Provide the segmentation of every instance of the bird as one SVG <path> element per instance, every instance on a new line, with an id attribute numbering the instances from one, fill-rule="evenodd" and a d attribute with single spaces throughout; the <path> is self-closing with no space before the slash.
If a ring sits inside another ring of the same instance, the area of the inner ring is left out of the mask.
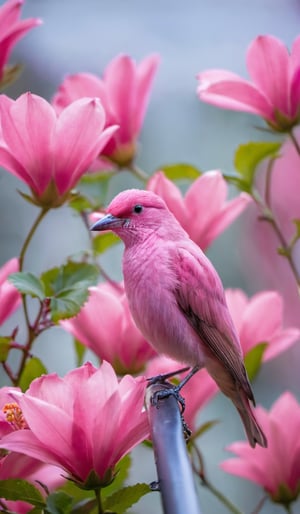
<path id="1" fill-rule="evenodd" d="M 225 395 L 231 399 L 241 418 L 250 446 L 255 447 L 256 443 L 263 447 L 267 447 L 267 440 L 250 406 L 250 401 L 255 407 L 255 400 L 244 364 L 240 341 L 226 302 L 224 290 L 221 280 L 214 266 L 198 245 L 192 241 L 187 233 L 167 207 L 163 199 L 153 192 L 139 189 L 127 189 L 116 195 L 106 209 L 106 214 L 91 226 L 92 231 L 112 231 L 124 242 L 123 265 L 124 285 L 132 317 L 141 332 L 157 351 L 191 367 L 193 373 L 204 366 Z"/>

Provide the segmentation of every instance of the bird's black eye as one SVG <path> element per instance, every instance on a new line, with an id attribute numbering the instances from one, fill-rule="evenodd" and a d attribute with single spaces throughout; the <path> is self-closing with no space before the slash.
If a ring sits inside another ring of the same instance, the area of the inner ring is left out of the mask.
<path id="1" fill-rule="evenodd" d="M 138 214 L 142 212 L 143 210 L 143 206 L 139 204 L 138 204 L 134 206 L 133 211 L 133 212 Z"/>

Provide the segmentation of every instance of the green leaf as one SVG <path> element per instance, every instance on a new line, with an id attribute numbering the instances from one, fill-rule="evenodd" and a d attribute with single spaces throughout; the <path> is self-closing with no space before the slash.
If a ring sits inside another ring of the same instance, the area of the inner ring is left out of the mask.
<path id="1" fill-rule="evenodd" d="M 21 294 L 26 294 L 38 298 L 42 301 L 45 299 L 45 291 L 42 283 L 37 276 L 30 272 L 17 272 L 9 275 L 8 280 L 18 289 Z"/>
<path id="2" fill-rule="evenodd" d="M 201 175 L 201 171 L 195 167 L 189 164 L 185 163 L 175 163 L 177 164 L 166 165 L 159 168 L 159 170 L 163 171 L 167 178 L 173 181 L 185 179 L 194 180 Z"/>
<path id="3" fill-rule="evenodd" d="M 54 268 L 42 274 L 41 278 L 47 295 L 50 299 L 50 305 L 51 317 L 54 322 L 67 318 L 75 316 L 80 310 L 82 306 L 88 298 L 88 288 L 96 283 L 98 279 L 98 271 L 96 266 L 85 263 L 79 263 L 70 261 L 65 265 L 59 268 Z"/>
<path id="4" fill-rule="evenodd" d="M 39 358 L 33 357 L 27 361 L 21 375 L 19 385 L 22 391 L 26 391 L 31 383 L 35 378 L 39 377 L 44 374 L 47 374 L 47 370 L 44 365 Z"/>
<path id="5" fill-rule="evenodd" d="M 107 249 L 115 245 L 120 243 L 120 238 L 119 238 L 112 232 L 105 232 L 97 235 L 98 236 L 93 237 L 93 248 L 96 254 L 100 254 L 104 253 Z"/>
<path id="6" fill-rule="evenodd" d="M 92 210 L 94 209 L 93 205 L 89 199 L 82 195 L 78 193 L 78 194 L 75 193 L 71 198 L 71 200 L 69 200 L 69 206 L 75 210 L 76 211 L 81 212 L 87 210 Z"/>
<path id="7" fill-rule="evenodd" d="M 149 485 L 145 483 L 139 483 L 132 486 L 128 486 L 116 492 L 109 497 L 105 498 L 103 502 L 104 510 L 110 510 L 119 514 L 126 512 L 132 505 L 138 502 L 140 498 L 147 494 L 151 492 Z"/>
<path id="8" fill-rule="evenodd" d="M 242 185 L 244 190 L 250 193 L 252 189 L 254 179 L 256 170 L 259 163 L 268 157 L 273 159 L 278 157 L 281 146 L 281 142 L 251 142 L 239 146 L 236 152 L 234 161 L 235 167 L 242 179 L 240 186 Z"/>
<path id="9" fill-rule="evenodd" d="M 195 433 L 192 433 L 191 440 L 194 440 L 205 433 L 205 432 L 209 430 L 214 426 L 219 423 L 219 420 L 212 420 L 204 423 L 198 427 L 198 428 Z"/>
<path id="10" fill-rule="evenodd" d="M 66 514 L 70 513 L 73 501 L 72 497 L 65 493 L 61 491 L 56 491 L 47 497 L 46 505 L 46 509 L 47 513 L 52 514 Z"/>
<path id="11" fill-rule="evenodd" d="M 12 341 L 11 337 L 0 336 L 0 362 L 5 362 L 7 359 L 10 349 L 11 341 Z"/>
<path id="12" fill-rule="evenodd" d="M 74 347 L 77 359 L 76 360 L 76 366 L 79 367 L 83 364 L 84 356 L 86 351 L 86 347 L 81 342 L 74 338 Z"/>
<path id="13" fill-rule="evenodd" d="M 244 361 L 248 376 L 251 382 L 254 379 L 258 372 L 260 368 L 263 356 L 266 349 L 269 343 L 263 342 L 257 345 L 250 350 L 245 356 Z"/>
<path id="14" fill-rule="evenodd" d="M 114 173 L 108 172 L 100 172 L 98 173 L 87 174 L 83 176 L 78 185 L 77 188 L 79 192 L 92 206 L 93 210 L 95 210 L 102 206 L 106 204 L 106 198 L 110 181 Z"/>
<path id="15" fill-rule="evenodd" d="M 43 497 L 38 489 L 32 484 L 24 480 L 18 479 L 10 479 L 6 480 L 0 480 L 0 498 L 13 501 L 21 500 L 29 503 L 40 508 L 45 508 L 45 502 Z"/>

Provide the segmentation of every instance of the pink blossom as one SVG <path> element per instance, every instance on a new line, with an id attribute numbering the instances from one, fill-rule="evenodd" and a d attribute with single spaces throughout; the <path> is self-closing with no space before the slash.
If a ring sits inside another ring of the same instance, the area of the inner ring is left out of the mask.
<path id="1" fill-rule="evenodd" d="M 102 283 L 95 287 L 91 287 L 89 299 L 76 317 L 61 322 L 61 325 L 77 339 L 93 351 L 101 360 L 105 360 L 111 363 L 118 374 L 132 373 L 136 373 L 142 370 L 149 359 L 157 354 L 145 339 L 137 328 L 133 320 L 129 310 L 128 301 L 122 283 L 114 285 L 107 283 Z"/>
<path id="2" fill-rule="evenodd" d="M 197 77 L 199 81 L 198 92 L 199 98 L 205 102 L 224 108 L 252 113 L 263 117 L 274 129 L 285 130 L 298 123 L 300 102 L 300 36 L 295 40 L 290 54 L 281 40 L 269 35 L 260 35 L 249 46 L 247 54 L 247 66 L 252 82 L 241 78 L 237 74 L 220 69 L 213 69 L 199 73 Z"/>
<path id="3" fill-rule="evenodd" d="M 34 380 L 26 393 L 11 392 L 12 401 L 17 402 L 29 429 L 16 430 L 4 436 L 0 442 L 0 447 L 36 458 L 46 463 L 61 467 L 74 480 L 92 489 L 109 483 L 113 476 L 114 467 L 123 456 L 149 435 L 147 415 L 143 408 L 146 381 L 144 377 L 134 378 L 127 374 L 119 383 L 111 364 L 104 362 L 99 369 L 88 363 L 68 373 L 63 379 L 54 374 L 46 375 Z"/>
<path id="4" fill-rule="evenodd" d="M 236 442 L 230 445 L 227 449 L 238 457 L 221 463 L 221 468 L 227 472 L 242 477 L 259 485 L 270 495 L 273 501 L 281 503 L 289 503 L 298 497 L 300 490 L 300 442 L 299 438 L 300 424 L 300 405 L 290 392 L 284 392 L 273 405 L 269 413 L 261 407 L 256 408 L 256 415 L 268 439 L 268 448 L 256 447 L 255 451 L 245 442 Z"/>
<path id="5" fill-rule="evenodd" d="M 88 73 L 82 73 L 69 76 L 63 82 L 53 100 L 53 104 L 58 111 L 75 100 L 84 96 L 98 97 L 103 105 L 106 113 L 106 120 L 107 126 L 114 124 L 119 125 L 119 129 L 113 136 L 102 151 L 101 155 L 106 157 L 120 166 L 125 166 L 131 162 L 136 152 L 137 139 L 141 130 L 154 78 L 159 62 L 159 57 L 155 55 L 148 56 L 138 65 L 128 55 L 120 55 L 111 61 L 105 70 L 102 79 Z"/>
<path id="6" fill-rule="evenodd" d="M 249 280 L 258 287 L 276 289 L 282 296 L 284 303 L 284 317 L 285 323 L 300 327 L 299 313 L 300 309 L 300 299 L 298 286 L 287 259 L 279 254 L 277 250 L 282 244 L 272 226 L 268 223 L 260 220 L 260 210 L 253 204 L 244 219 L 245 227 L 244 233 L 245 237 L 241 236 L 241 248 L 243 255 L 242 261 Z M 296 227 L 293 220 L 300 219 L 300 204 L 299 200 L 300 182 L 300 163 L 299 156 L 292 142 L 287 140 L 281 148 L 279 157 L 274 161 L 268 193 L 270 205 L 276 222 L 288 245 L 296 233 Z M 265 198 L 266 182 L 268 162 L 264 162 L 257 171 L 257 177 L 255 186 L 262 198 Z M 297 270 L 300 275 L 300 239 L 295 244 L 292 254 Z M 297 128 L 294 133 L 299 145 L 300 141 L 300 132 Z"/>
<path id="7" fill-rule="evenodd" d="M 21 9 L 23 2 L 22 0 L 9 0 L 0 7 L 0 80 L 2 80 L 5 73 L 5 67 L 15 44 L 30 30 L 36 26 L 41 24 L 41 20 L 35 18 L 20 20 Z"/>
<path id="8" fill-rule="evenodd" d="M 64 484 L 65 480 L 62 475 L 63 474 L 63 470 L 55 466 L 47 465 L 28 456 L 12 452 L 0 459 L 0 480 L 13 479 L 22 479 L 31 483 L 40 490 L 40 491 L 45 497 L 45 489 L 39 485 L 42 483 L 51 492 Z M 20 501 L 9 501 L 2 499 L 2 505 L 5 504 L 8 509 L 18 514 L 25 514 L 32 510 L 32 505 L 26 502 Z"/>
<path id="9" fill-rule="evenodd" d="M 266 361 L 274 358 L 294 344 L 300 337 L 300 331 L 296 328 L 283 328 L 283 300 L 279 293 L 275 291 L 265 291 L 255 295 L 250 298 L 241 290 L 226 289 L 225 293 L 226 297 L 226 301 L 236 328 L 238 332 L 239 337 L 244 354 L 246 354 L 254 347 L 260 343 L 269 343 L 264 353 L 263 360 Z"/>
<path id="10" fill-rule="evenodd" d="M 0 108 L 2 135 L 0 142 L 0 164 L 30 187 L 37 204 L 45 206 L 58 206 L 65 200 L 69 190 L 73 188 L 109 140 L 116 127 L 112 126 L 104 130 L 105 120 L 105 112 L 97 99 L 84 98 L 73 103 L 57 115 L 53 107 L 45 99 L 27 92 L 14 101 L 4 95 L 0 96 Z"/>
<path id="11" fill-rule="evenodd" d="M 0 270 L 0 325 L 14 312 L 19 305 L 21 301 L 21 296 L 17 289 L 7 280 L 8 276 L 13 273 L 19 271 L 19 262 L 17 258 L 12 258 L 4 264 Z"/>
<path id="12" fill-rule="evenodd" d="M 184 387 L 181 392 L 185 400 L 184 418 L 189 428 L 195 433 L 197 429 L 197 417 L 200 411 L 206 404 L 210 402 L 219 391 L 218 387 L 215 381 L 211 378 L 206 369 L 200 369 Z M 146 376 L 149 378 L 154 377 L 158 375 L 172 372 L 182 368 L 186 367 L 186 364 L 180 364 L 174 360 L 164 356 L 159 356 L 150 361 L 147 367 Z M 176 379 L 182 380 L 186 376 L 187 372 L 176 375 Z"/>
<path id="13" fill-rule="evenodd" d="M 210 171 L 202 175 L 193 182 L 184 197 L 175 184 L 166 178 L 162 171 L 155 173 L 148 183 L 147 189 L 154 192 L 163 198 L 169 209 L 174 215 L 192 239 L 204 250 L 229 226 L 246 207 L 252 199 L 245 193 L 241 193 L 238 197 L 230 201 L 226 201 L 227 191 L 227 184 L 219 171 Z"/>

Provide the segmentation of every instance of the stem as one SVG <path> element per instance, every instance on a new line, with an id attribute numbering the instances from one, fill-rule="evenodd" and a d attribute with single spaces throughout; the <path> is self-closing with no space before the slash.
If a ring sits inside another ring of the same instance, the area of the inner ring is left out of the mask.
<path id="1" fill-rule="evenodd" d="M 96 498 L 97 509 L 97 513 L 100 514 L 104 514 L 103 507 L 102 509 L 101 494 L 101 490 L 102 489 L 98 488 L 94 490 Z"/>
<path id="2" fill-rule="evenodd" d="M 284 508 L 288 514 L 292 514 L 293 512 L 291 506 L 291 504 L 286 504 L 285 503 Z"/>
<path id="3" fill-rule="evenodd" d="M 288 133 L 291 140 L 294 145 L 295 148 L 297 153 L 300 155 L 300 146 L 297 139 L 294 134 L 293 131 L 293 129 L 291 129 Z"/>
<path id="4" fill-rule="evenodd" d="M 39 214 L 33 224 L 24 242 L 20 253 L 19 260 L 20 271 L 24 270 L 23 269 L 24 260 L 25 254 L 34 234 L 38 226 L 44 217 L 47 213 L 49 209 L 48 207 L 43 207 L 45 208 L 42 208 Z"/>
<path id="5" fill-rule="evenodd" d="M 147 182 L 149 179 L 150 178 L 148 174 L 147 174 L 133 162 L 131 164 L 127 166 L 128 170 L 132 172 L 137 178 L 144 182 Z"/>
<path id="6" fill-rule="evenodd" d="M 203 486 L 207 487 L 214 496 L 233 514 L 243 514 L 229 499 L 210 482 L 206 476 L 204 462 L 203 457 L 198 447 L 197 447 L 193 441 L 192 447 L 196 454 L 198 459 L 199 467 L 198 469 L 196 464 L 192 461 L 193 470 L 199 477 Z"/>

